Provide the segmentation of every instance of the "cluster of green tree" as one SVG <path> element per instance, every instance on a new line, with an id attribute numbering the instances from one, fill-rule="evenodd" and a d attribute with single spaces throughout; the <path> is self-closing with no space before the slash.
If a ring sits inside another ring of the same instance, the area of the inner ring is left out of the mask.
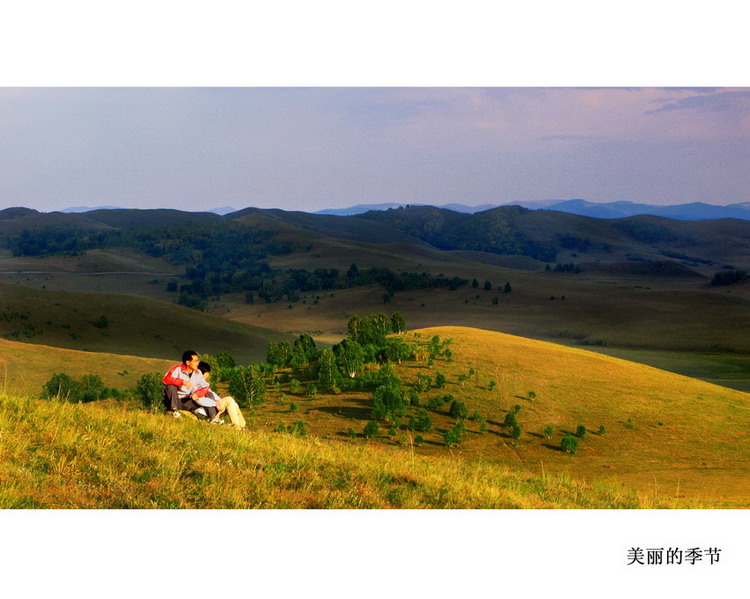
<path id="1" fill-rule="evenodd" d="M 100 247 L 99 242 L 107 235 L 103 233 L 94 233 L 66 224 L 22 230 L 20 234 L 11 236 L 7 239 L 7 246 L 15 256 L 72 255 L 79 255 L 90 249 Z"/>
<path id="2" fill-rule="evenodd" d="M 715 273 L 710 284 L 713 286 L 725 286 L 740 283 L 744 283 L 748 281 L 748 275 L 746 271 L 742 270 L 733 270 L 729 271 L 724 271 Z"/>
<path id="3" fill-rule="evenodd" d="M 423 433 L 432 431 L 432 421 L 428 411 L 440 411 L 446 404 L 450 405 L 448 412 L 460 425 L 445 442 L 450 446 L 459 443 L 465 430 L 463 420 L 470 415 L 465 405 L 448 394 L 431 397 L 424 406 L 419 394 L 428 390 L 444 388 L 446 376 L 438 371 L 434 378 L 421 372 L 414 385 L 407 385 L 395 372 L 391 364 L 417 359 L 419 353 L 417 346 L 391 334 L 405 332 L 406 324 L 402 315 L 397 312 L 389 317 L 383 313 L 362 317 L 354 316 L 349 320 L 347 337 L 331 348 L 319 350 L 310 335 L 302 334 L 293 342 L 270 343 L 267 348 L 267 362 L 275 368 L 291 370 L 291 374 L 281 380 L 289 383 L 290 393 L 306 393 L 310 398 L 312 389 L 325 389 L 334 393 L 344 390 L 369 391 L 372 395 L 371 421 L 367 423 L 363 432 L 365 437 L 376 437 L 379 433 L 381 424 L 387 424 L 390 431 L 405 430 Z M 435 334 L 426 345 L 425 358 L 431 363 L 438 358 L 451 359 L 450 339 L 441 339 Z M 372 369 L 366 365 L 378 363 L 380 368 Z M 476 413 L 470 416 L 476 420 L 484 420 Z"/>
<path id="4" fill-rule="evenodd" d="M 378 284 L 385 288 L 384 301 L 389 301 L 396 292 L 412 289 L 437 288 L 447 288 L 454 290 L 468 283 L 468 280 L 457 277 L 448 278 L 442 275 L 434 277 L 427 273 L 405 272 L 397 273 L 389 269 L 374 267 L 360 271 L 356 264 L 352 264 L 344 276 L 336 269 L 326 269 L 320 268 L 313 271 L 302 269 L 294 269 L 264 273 L 260 280 L 246 287 L 246 296 L 248 303 L 254 303 L 256 292 L 259 298 L 269 303 L 285 299 L 290 302 L 297 302 L 304 293 Z M 202 289 L 202 297 L 206 296 L 205 289 Z M 238 288 L 233 291 L 243 291 Z"/>
<path id="5" fill-rule="evenodd" d="M 552 269 L 548 263 L 545 267 L 545 271 L 548 272 L 552 271 L 557 273 L 566 272 L 572 272 L 577 274 L 581 272 L 580 267 L 572 263 L 566 264 L 557 264 Z"/>
<path id="6" fill-rule="evenodd" d="M 110 388 L 105 386 L 100 376 L 93 374 L 83 375 L 80 380 L 75 380 L 66 373 L 54 373 L 50 379 L 43 385 L 42 398 L 56 398 L 73 403 L 88 402 L 109 398 L 122 399 L 127 396 L 127 392 L 114 388 Z"/>
<path id="7" fill-rule="evenodd" d="M 383 377 L 387 378 L 387 371 L 364 372 L 365 363 L 399 362 L 414 357 L 416 350 L 415 346 L 404 341 L 402 337 L 386 338 L 391 333 L 399 333 L 405 331 L 405 319 L 397 312 L 389 317 L 384 314 L 375 314 L 362 318 L 355 316 L 348 321 L 348 335 L 342 342 L 330 348 L 319 350 L 310 335 L 302 334 L 292 343 L 285 341 L 267 344 L 267 363 L 276 368 L 290 368 L 296 377 L 302 378 L 335 392 L 345 389 L 369 389 L 382 384 Z"/>

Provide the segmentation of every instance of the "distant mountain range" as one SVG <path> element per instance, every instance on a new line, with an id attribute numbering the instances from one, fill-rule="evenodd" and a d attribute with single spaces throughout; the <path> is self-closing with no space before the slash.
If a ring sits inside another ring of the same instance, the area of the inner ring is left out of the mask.
<path id="1" fill-rule="evenodd" d="M 62 252 L 60 241 L 71 242 L 79 237 L 87 248 L 93 243 L 90 233 L 120 229 L 124 231 L 148 231 L 173 227 L 179 231 L 186 226 L 211 228 L 221 224 L 278 234 L 283 241 L 303 252 L 309 251 L 310 237 L 324 236 L 330 240 L 363 244 L 391 244 L 395 246 L 431 248 L 443 251 L 475 252 L 524 257 L 543 263 L 644 263 L 675 262 L 689 268 L 716 269 L 746 268 L 750 261 L 750 219 L 681 220 L 650 215 L 639 215 L 618 219 L 596 218 L 547 209 L 532 209 L 510 205 L 470 214 L 428 206 L 414 206 L 392 210 L 373 210 L 353 216 L 325 215 L 275 209 L 248 208 L 225 215 L 164 209 L 109 209 L 67 214 L 60 212 L 44 213 L 21 207 L 0 210 L 0 246 L 25 247 L 38 253 L 48 246 Z"/>
<path id="2" fill-rule="evenodd" d="M 73 206 L 61 210 L 58 212 L 67 213 L 82 213 L 100 210 L 124 210 L 125 208 L 118 206 L 99 206 L 95 207 L 83 206 Z M 209 212 L 220 215 L 225 215 L 237 211 L 234 207 L 228 206 L 222 206 L 220 207 L 216 207 L 202 212 Z"/>
<path id="3" fill-rule="evenodd" d="M 501 206 L 517 205 L 534 210 L 542 209 L 551 210 L 595 218 L 606 219 L 625 218 L 638 215 L 654 215 L 679 220 L 711 220 L 725 218 L 735 218 L 750 221 L 750 202 L 739 203 L 723 206 L 698 202 L 666 206 L 657 206 L 624 201 L 605 203 L 589 202 L 581 199 L 565 200 L 552 200 L 506 203 Z M 385 203 L 381 204 L 363 204 L 341 209 L 319 210 L 316 214 L 342 215 L 347 216 L 362 214 L 369 211 L 380 211 L 407 206 L 422 206 L 426 204 Z M 501 205 L 484 204 L 477 206 L 470 206 L 459 204 L 448 204 L 436 207 L 462 213 L 471 214 L 495 208 Z"/>
<path id="4" fill-rule="evenodd" d="M 518 205 L 533 210 L 551 210 L 602 219 L 615 219 L 641 215 L 650 215 L 689 221 L 731 218 L 750 220 L 750 202 L 737 203 L 723 206 L 697 202 L 665 206 L 659 206 L 623 201 L 604 203 L 590 202 L 582 199 L 562 200 L 523 201 L 501 204 L 484 204 L 475 206 L 453 203 L 434 207 L 465 214 L 473 214 L 502 206 Z M 377 204 L 361 204 L 339 209 L 326 209 L 312 212 L 319 215 L 352 216 L 372 211 L 383 211 L 410 206 L 420 207 L 433 205 L 417 203 L 379 203 Z M 58 211 L 64 213 L 83 213 L 99 210 L 123 210 L 116 206 L 102 206 L 98 207 L 74 206 Z M 232 206 L 221 206 L 204 211 L 223 216 L 239 211 Z"/>

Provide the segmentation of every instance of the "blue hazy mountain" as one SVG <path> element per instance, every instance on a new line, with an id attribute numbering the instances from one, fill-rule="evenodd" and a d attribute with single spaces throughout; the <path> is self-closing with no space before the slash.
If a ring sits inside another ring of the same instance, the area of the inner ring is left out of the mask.
<path id="1" fill-rule="evenodd" d="M 582 199 L 564 200 L 523 201 L 500 204 L 485 204 L 477 206 L 469 206 L 461 204 L 449 204 L 435 207 L 463 213 L 472 214 L 500 206 L 517 205 L 531 209 L 544 209 L 603 219 L 614 219 L 640 215 L 654 215 L 679 220 L 712 220 L 724 218 L 735 218 L 750 221 L 750 202 L 738 203 L 725 206 L 697 202 L 666 206 L 660 206 L 624 201 L 601 203 L 590 202 Z M 316 214 L 344 215 L 348 216 L 360 214 L 374 210 L 378 211 L 398 208 L 409 205 L 414 206 L 424 206 L 425 204 L 384 203 L 380 204 L 363 204 L 340 209 L 319 210 Z"/>

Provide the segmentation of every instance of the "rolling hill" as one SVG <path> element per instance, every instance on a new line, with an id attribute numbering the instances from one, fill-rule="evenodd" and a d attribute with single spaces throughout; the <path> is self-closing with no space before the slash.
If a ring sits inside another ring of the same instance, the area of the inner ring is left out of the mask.
<path id="1" fill-rule="evenodd" d="M 321 386 L 313 396 L 303 388 L 295 391 L 284 369 L 268 380 L 265 401 L 247 412 L 250 432 L 233 431 L 200 423 L 153 415 L 131 403 L 98 402 L 75 405 L 0 395 L 0 431 L 14 431 L 4 449 L 1 504 L 8 507 L 507 507 L 750 507 L 749 395 L 630 362 L 582 350 L 498 333 L 461 327 L 440 327 L 407 332 L 403 338 L 421 348 L 416 359 L 391 365 L 408 389 L 431 380 L 418 394 L 419 405 L 408 408 L 411 416 L 426 408 L 432 426 L 418 434 L 407 429 L 407 418 L 380 420 L 380 431 L 368 440 L 362 436 L 363 426 L 372 419 L 373 393 L 365 391 L 330 392 Z M 117 363 L 131 366 L 130 377 L 142 368 L 153 370 L 166 362 L 38 348 L 36 352 L 5 341 L 2 354 L 27 351 L 8 364 L 9 377 L 23 377 L 22 364 L 30 371 L 64 365 L 117 378 Z M 457 421 L 448 411 L 453 400 L 467 408 L 463 441 L 447 448 L 444 435 Z M 436 335 L 452 352 L 429 361 L 426 346 Z M 562 438 L 578 433 L 579 447 L 574 455 L 561 450 Z M 513 412 L 521 429 L 516 438 L 504 421 Z M 308 434 L 305 440 L 280 431 L 301 430 Z M 432 406 L 432 399 L 448 395 L 448 403 Z M 174 446 L 192 457 L 187 461 L 174 454 Z M 438 372 L 445 377 L 445 385 L 438 386 Z"/>
<path id="2" fill-rule="evenodd" d="M 10 256 L 8 250 L 0 253 L 1 279 L 47 290 L 134 294 L 171 303 L 183 294 L 167 291 L 167 282 L 191 288 L 197 272 L 199 286 L 184 304 L 203 308 L 218 317 L 282 333 L 307 330 L 329 343 L 338 340 L 343 315 L 382 310 L 385 286 L 336 287 L 348 284 L 344 275 L 354 261 L 359 267 L 478 280 L 478 288 L 464 286 L 455 291 L 428 288 L 396 292 L 390 299 L 390 308 L 400 310 L 414 326 L 463 325 L 596 348 L 628 350 L 629 357 L 660 365 L 679 364 L 678 370 L 747 389 L 736 369 L 738 352 L 748 353 L 750 285 L 710 287 L 710 277 L 724 267 L 747 268 L 750 252 L 749 222 L 736 220 L 684 222 L 654 217 L 602 220 L 547 210 L 531 211 L 516 207 L 494 209 L 471 215 L 425 206 L 348 217 L 316 215 L 276 210 L 246 209 L 223 217 L 171 211 L 106 210 L 74 215 L 45 215 L 24 209 L 6 209 L 2 223 L 15 223 L 6 237 L 20 234 L 22 221 L 35 228 L 47 221 L 75 216 L 109 232 L 124 227 L 155 237 L 148 254 L 131 247 L 93 248 L 79 255 Z M 307 271 L 314 282 L 316 269 L 338 270 L 338 280 L 328 289 L 302 287 L 290 295 L 283 289 L 292 269 Z M 43 343 L 62 343 L 67 347 L 120 351 L 105 344 L 92 347 L 63 330 Z M 258 300 L 258 292 L 267 284 L 280 288 L 269 304 Z M 559 266 L 575 266 L 575 271 L 544 272 L 551 253 Z M 194 245 L 180 250 L 186 230 L 203 232 Z M 31 339 L 32 330 L 5 327 L 0 334 L 16 334 L 15 339 Z M 238 241 L 212 247 L 231 228 Z M 652 355 L 655 351 L 684 353 L 673 360 Z M 702 374 L 687 363 L 694 354 L 694 363 L 708 365 Z M 176 237 L 157 226 L 180 222 L 172 230 Z M 497 289 L 510 282 L 514 292 L 505 295 Z M 247 289 L 255 295 L 255 304 L 247 304 Z M 742 367 L 746 380 L 750 363 Z M 148 352 L 153 342 L 144 337 Z M 732 362 L 725 371 L 716 368 Z"/>
<path id="3" fill-rule="evenodd" d="M 284 334 L 206 314 L 169 303 L 136 296 L 76 293 L 34 289 L 0 282 L 0 336 L 14 341 L 96 352 L 103 352 L 169 359 L 177 358 L 188 348 L 207 353 L 229 351 L 240 360 L 248 362 L 264 359 L 267 341 L 289 338 Z"/>
<path id="4" fill-rule="evenodd" d="M 465 421 L 468 429 L 465 441 L 451 452 L 467 460 L 487 461 L 531 473 L 567 473 L 584 480 L 606 479 L 626 483 L 643 491 L 655 488 L 668 497 L 680 496 L 723 502 L 727 505 L 750 505 L 750 395 L 628 361 L 575 348 L 488 331 L 461 327 L 439 327 L 413 331 L 404 338 L 423 348 L 435 334 L 442 340 L 450 339 L 451 358 L 437 358 L 431 366 L 424 358 L 393 366 L 406 385 L 415 385 L 420 374 L 435 381 L 438 371 L 447 377 L 446 385 L 419 393 L 422 408 L 434 397 L 449 395 L 466 405 L 469 415 L 477 413 L 482 419 Z M 303 392 L 293 393 L 284 385 L 271 391 L 266 406 L 257 410 L 257 423 L 270 431 L 280 421 L 290 423 L 303 417 L 310 433 L 331 439 L 346 439 L 349 428 L 359 432 L 371 417 L 372 395 L 367 392 L 328 394 L 320 388 L 316 399 L 309 399 Z M 443 455 L 446 451 L 442 436 L 456 422 L 447 405 L 429 410 L 433 427 L 415 452 L 425 455 Z M 588 430 L 574 457 L 560 450 L 561 437 L 574 433 L 580 424 Z M 379 440 L 391 445 L 409 445 L 409 434 L 397 429 L 386 434 L 389 424 L 384 423 Z M 507 413 L 516 409 L 522 435 L 516 440 L 502 423 Z M 299 404 L 299 411 L 289 411 L 290 400 Z M 482 420 L 489 426 L 486 434 L 480 431 Z M 553 427 L 548 435 L 543 429 Z"/>
<path id="5" fill-rule="evenodd" d="M 179 356 L 169 360 L 111 353 L 81 351 L 43 345 L 17 342 L 0 338 L 0 390 L 10 396 L 38 397 L 44 384 L 56 373 L 65 373 L 77 380 L 85 374 L 96 374 L 100 376 L 105 386 L 126 390 L 134 387 L 137 380 L 142 374 L 155 372 L 162 373 L 179 361 Z"/>

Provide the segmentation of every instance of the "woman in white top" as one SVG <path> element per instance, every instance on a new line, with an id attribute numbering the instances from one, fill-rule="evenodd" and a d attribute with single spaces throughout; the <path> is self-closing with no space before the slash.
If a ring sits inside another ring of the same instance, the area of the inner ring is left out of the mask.
<path id="1" fill-rule="evenodd" d="M 196 389 L 193 395 L 193 400 L 201 406 L 205 407 L 207 412 L 217 410 L 216 415 L 212 417 L 211 421 L 215 423 L 222 422 L 218 419 L 226 412 L 229 416 L 232 425 L 243 430 L 246 426 L 246 422 L 235 399 L 230 396 L 222 398 L 217 395 L 210 387 L 211 366 L 208 363 L 201 361 L 198 366 L 201 375 L 196 382 Z"/>

